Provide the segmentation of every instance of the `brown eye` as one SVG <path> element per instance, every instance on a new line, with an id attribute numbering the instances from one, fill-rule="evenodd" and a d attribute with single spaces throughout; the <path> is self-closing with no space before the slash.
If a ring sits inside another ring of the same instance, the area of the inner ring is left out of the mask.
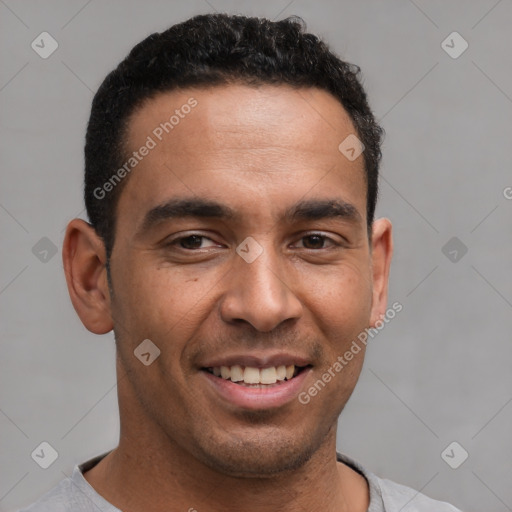
<path id="1" fill-rule="evenodd" d="M 321 233 L 311 233 L 304 236 L 300 239 L 302 242 L 302 248 L 310 250 L 319 250 L 340 247 L 342 245 L 332 238 L 328 236 Z M 328 245 L 325 245 L 327 241 Z"/>
<path id="2" fill-rule="evenodd" d="M 303 237 L 302 241 L 308 241 L 308 243 L 304 243 L 305 248 L 310 249 L 322 249 L 324 245 L 326 237 L 321 235 L 315 234 L 311 235 L 310 235 Z"/>
<path id="3" fill-rule="evenodd" d="M 196 249 L 201 248 L 202 240 L 206 237 L 204 237 L 200 235 L 189 235 L 191 236 L 184 237 L 177 240 L 176 242 L 179 242 L 180 247 L 186 249 Z"/>
<path id="4" fill-rule="evenodd" d="M 196 252 L 200 254 L 212 253 L 211 249 L 219 248 L 219 244 L 217 243 L 211 238 L 205 235 L 198 233 L 191 233 L 185 236 L 176 237 L 167 242 L 164 242 L 163 246 L 169 250 L 184 253 L 189 253 Z"/>

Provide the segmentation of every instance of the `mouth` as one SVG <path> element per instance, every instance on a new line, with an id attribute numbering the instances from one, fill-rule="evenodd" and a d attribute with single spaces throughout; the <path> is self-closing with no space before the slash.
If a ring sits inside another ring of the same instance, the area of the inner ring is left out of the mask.
<path id="1" fill-rule="evenodd" d="M 231 366 L 219 366 L 204 368 L 201 369 L 217 377 L 231 382 L 241 386 L 255 388 L 265 388 L 276 385 L 280 385 L 293 379 L 312 365 L 301 366 L 291 365 L 270 366 L 262 368 L 238 365 Z"/>
<path id="2" fill-rule="evenodd" d="M 204 376 L 206 393 L 215 401 L 220 400 L 224 408 L 226 404 L 230 409 L 260 410 L 278 409 L 297 400 L 299 394 L 309 381 L 308 376 L 312 371 L 312 365 L 308 364 L 303 366 L 295 365 L 261 366 L 245 366 L 241 364 L 235 364 L 230 366 L 215 366 L 203 367 L 199 373 Z"/>

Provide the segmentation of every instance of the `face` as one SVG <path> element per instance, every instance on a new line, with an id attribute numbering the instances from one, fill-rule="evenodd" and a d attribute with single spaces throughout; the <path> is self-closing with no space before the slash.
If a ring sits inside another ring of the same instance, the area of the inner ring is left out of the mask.
<path id="1" fill-rule="evenodd" d="M 298 466 L 309 459 L 335 429 L 337 418 L 355 387 L 363 362 L 364 348 L 305 404 L 300 399 L 350 347 L 353 340 L 384 312 L 390 249 L 384 241 L 391 231 L 386 219 L 375 222 L 373 257 L 367 235 L 365 181 L 362 156 L 350 162 L 338 149 L 339 143 L 356 130 L 340 103 L 326 92 L 312 88 L 296 90 L 283 86 L 254 88 L 232 85 L 170 92 L 154 97 L 133 114 L 127 139 L 131 151 L 146 153 L 132 170 L 117 205 L 116 237 L 111 260 L 113 296 L 109 305 L 115 329 L 119 362 L 128 377 L 120 382 L 121 423 L 135 429 L 150 425 L 164 434 L 176 446 L 213 469 L 232 475 L 266 475 Z M 148 338 L 161 354 L 146 367 L 133 353 Z M 122 413 L 124 408 L 136 411 L 138 426 Z M 163 130 L 162 126 L 177 109 L 179 119 Z"/>

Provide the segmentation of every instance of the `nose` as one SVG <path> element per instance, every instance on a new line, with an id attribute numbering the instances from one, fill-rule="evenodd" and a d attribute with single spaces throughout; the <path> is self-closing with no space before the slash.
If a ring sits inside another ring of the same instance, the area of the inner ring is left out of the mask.
<path id="1" fill-rule="evenodd" d="M 221 316 L 224 321 L 230 323 L 245 321 L 261 332 L 270 332 L 286 320 L 299 318 L 302 313 L 302 304 L 292 289 L 294 284 L 283 270 L 285 263 L 279 261 L 275 253 L 265 249 L 257 259 L 250 263 L 236 255 L 232 272 L 226 276 L 228 282 L 227 289 L 222 298 L 220 309 Z"/>

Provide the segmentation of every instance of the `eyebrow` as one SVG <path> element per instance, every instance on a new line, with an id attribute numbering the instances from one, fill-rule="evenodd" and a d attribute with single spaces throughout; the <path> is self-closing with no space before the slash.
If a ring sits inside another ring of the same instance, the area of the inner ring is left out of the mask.
<path id="1" fill-rule="evenodd" d="M 211 200 L 200 198 L 180 198 L 170 200 L 151 209 L 146 214 L 139 230 L 138 235 L 146 232 L 162 221 L 179 218 L 201 218 L 234 221 L 241 219 L 241 215 L 227 205 Z M 317 220 L 340 218 L 356 224 L 362 222 L 361 214 L 354 205 L 340 198 L 331 198 L 329 199 L 316 199 L 302 200 L 288 208 L 282 216 L 283 220 L 289 223 L 300 221 Z"/>
<path id="2" fill-rule="evenodd" d="M 151 229 L 157 224 L 164 220 L 179 218 L 214 218 L 224 220 L 235 220 L 239 217 L 232 208 L 212 200 L 197 198 L 181 198 L 170 200 L 153 208 L 147 212 L 142 223 L 139 233 L 142 234 L 146 231 Z"/>
<path id="3" fill-rule="evenodd" d="M 284 215 L 284 219 L 290 222 L 301 220 L 319 220 L 336 218 L 340 218 L 354 223 L 358 223 L 362 221 L 362 217 L 356 207 L 352 204 L 340 198 L 334 198 L 330 199 L 313 199 L 300 201 L 288 209 Z"/>

